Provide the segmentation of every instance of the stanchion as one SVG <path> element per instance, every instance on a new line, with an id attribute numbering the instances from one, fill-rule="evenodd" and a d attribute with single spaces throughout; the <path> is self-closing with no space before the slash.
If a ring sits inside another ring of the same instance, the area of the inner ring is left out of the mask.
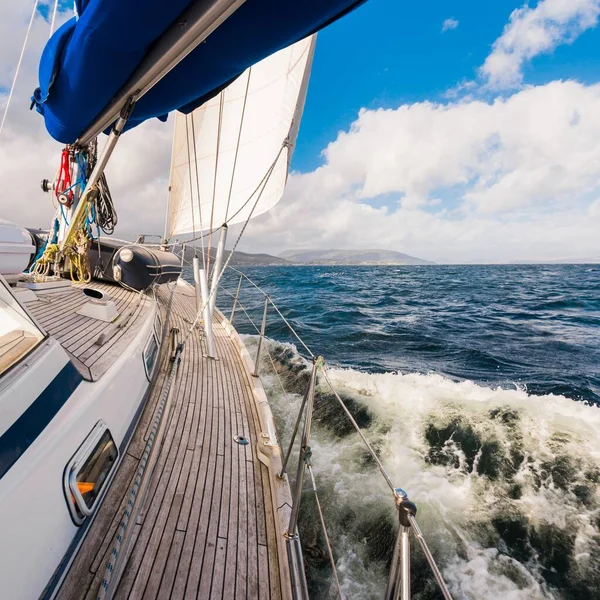
<path id="1" fill-rule="evenodd" d="M 266 327 L 267 311 L 269 301 L 269 297 L 265 295 L 265 300 L 263 316 L 258 344 L 257 352 L 254 371 L 252 374 L 255 378 L 259 376 L 259 367 L 260 355 Z"/>
<path id="2" fill-rule="evenodd" d="M 208 298 L 208 287 L 206 275 L 206 271 L 200 268 L 198 272 L 201 292 L 201 304 L 204 308 L 203 315 L 205 332 L 207 343 L 207 356 L 214 359 L 216 358 L 214 344 L 212 320 Z"/>

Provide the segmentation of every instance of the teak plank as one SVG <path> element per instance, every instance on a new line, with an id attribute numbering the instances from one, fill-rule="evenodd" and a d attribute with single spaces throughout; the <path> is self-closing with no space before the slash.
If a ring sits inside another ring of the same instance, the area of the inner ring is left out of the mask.
<path id="1" fill-rule="evenodd" d="M 268 468 L 258 461 L 256 448 L 262 441 L 258 416 L 249 377 L 235 344 L 228 336 L 222 324 L 215 320 L 214 331 L 218 361 L 206 358 L 206 344 L 199 327 L 189 335 L 172 392 L 172 405 L 163 442 L 158 452 L 147 495 L 134 529 L 135 537 L 114 598 L 120 599 L 168 600 L 216 598 L 280 599 L 281 593 L 274 515 Z M 92 598 L 119 522 L 123 502 L 144 448 L 156 405 L 163 392 L 169 365 L 169 352 L 162 351 L 155 383 L 117 476 L 119 485 L 110 489 L 100 514 L 83 543 L 57 599 Z M 179 340 L 185 337 L 195 316 L 195 295 L 179 285 L 173 295 L 169 327 L 180 329 Z M 91 334 L 93 327 L 78 330 L 76 342 L 86 363 L 99 356 L 102 361 L 120 348 L 126 336 L 118 334 L 108 342 L 110 348 L 95 351 Z M 152 307 L 152 297 L 146 297 L 130 318 L 131 332 L 142 324 L 141 314 Z M 169 301 L 170 290 L 163 286 L 156 294 L 164 307 Z M 234 442 L 235 435 L 244 435 L 249 441 L 248 446 Z M 123 294 L 117 297 L 121 305 L 136 301 Z"/>

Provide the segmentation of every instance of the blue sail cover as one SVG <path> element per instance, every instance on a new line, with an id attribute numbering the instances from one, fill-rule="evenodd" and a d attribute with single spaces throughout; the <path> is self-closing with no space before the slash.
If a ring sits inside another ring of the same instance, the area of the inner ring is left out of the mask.
<path id="1" fill-rule="evenodd" d="M 39 88 L 35 90 L 33 98 L 37 111 L 44 116 L 46 128 L 52 137 L 63 143 L 73 143 L 93 122 L 134 72 L 152 45 L 194 0 L 78 0 L 76 4 L 79 17 L 71 19 L 55 32 L 44 49 L 39 68 Z M 247 0 L 244 4 L 201 44 L 137 102 L 128 125 L 128 129 L 154 116 L 164 119 L 171 110 L 190 112 L 218 93 L 221 89 L 251 65 L 318 30 L 353 9 L 366 0 Z"/>

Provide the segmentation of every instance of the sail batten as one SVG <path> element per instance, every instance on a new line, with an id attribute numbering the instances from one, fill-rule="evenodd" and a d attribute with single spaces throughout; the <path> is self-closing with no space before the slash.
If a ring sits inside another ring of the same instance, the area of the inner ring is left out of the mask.
<path id="1" fill-rule="evenodd" d="M 251 67 L 215 97 L 188 115 L 177 114 L 175 124 L 170 191 L 169 237 L 188 234 L 220 226 L 224 223 L 233 224 L 245 221 L 251 215 L 256 216 L 270 209 L 280 200 L 283 193 L 305 99 L 316 37 L 313 35 L 280 51 Z M 186 118 L 194 125 L 186 126 Z"/>

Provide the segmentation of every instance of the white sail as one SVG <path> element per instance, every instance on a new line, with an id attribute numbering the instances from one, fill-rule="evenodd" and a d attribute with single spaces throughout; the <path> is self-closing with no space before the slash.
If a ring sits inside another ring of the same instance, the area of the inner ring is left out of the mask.
<path id="1" fill-rule="evenodd" d="M 315 34 L 268 57 L 250 68 L 214 98 L 188 115 L 177 113 L 176 117 L 171 168 L 168 229 L 169 237 L 214 229 L 225 223 L 232 224 L 245 221 L 249 215 L 256 216 L 269 210 L 279 201 L 283 193 L 305 99 L 315 42 Z"/>

